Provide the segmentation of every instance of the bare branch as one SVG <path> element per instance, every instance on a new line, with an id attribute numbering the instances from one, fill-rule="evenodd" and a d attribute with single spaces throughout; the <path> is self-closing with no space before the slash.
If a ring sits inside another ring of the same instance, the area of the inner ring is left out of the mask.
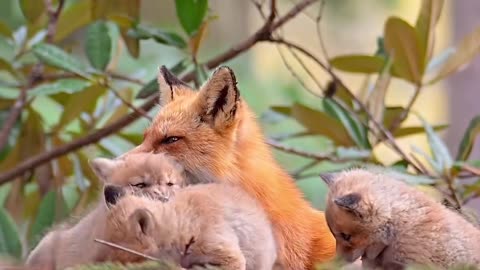
<path id="1" fill-rule="evenodd" d="M 111 247 L 125 251 L 129 253 L 137 255 L 149 260 L 160 262 L 162 261 L 159 259 L 137 251 L 121 246 L 114 243 L 113 243 L 99 239 L 94 239 L 95 242 Z"/>
<path id="2" fill-rule="evenodd" d="M 49 43 L 52 43 L 54 39 L 56 32 L 58 18 L 63 8 L 65 0 L 59 0 L 59 4 L 56 10 L 53 6 L 52 0 L 44 0 L 46 8 L 48 13 L 49 19 L 46 38 Z"/>
<path id="3" fill-rule="evenodd" d="M 105 137 L 117 132 L 135 121 L 141 116 L 138 112 L 134 111 L 129 114 L 121 118 L 107 126 L 83 137 L 44 153 L 31 157 L 10 170 L 0 174 L 0 184 L 10 181 L 26 172 L 51 160 L 79 149 L 82 147 L 98 142 Z M 291 10 L 281 17 L 269 27 L 265 30 L 265 26 L 248 38 L 235 46 L 215 57 L 206 63 L 206 67 L 210 69 L 214 68 L 223 63 L 238 56 L 255 45 L 256 43 L 267 40 L 264 37 L 269 37 L 270 33 L 265 34 L 263 31 L 271 32 L 278 28 L 297 15 L 304 9 L 318 0 L 305 0 L 296 5 Z M 153 108 L 157 103 L 159 95 L 158 92 L 152 94 L 148 100 L 143 104 L 139 108 L 146 112 Z M 194 70 L 181 78 L 182 80 L 187 82 L 192 80 L 195 75 Z"/>
<path id="4" fill-rule="evenodd" d="M 149 120 L 150 121 L 151 121 L 154 119 L 150 116 L 149 116 L 147 112 L 141 108 L 138 108 L 122 97 L 118 92 L 111 84 L 107 84 L 106 87 L 108 87 L 115 96 L 116 97 L 124 104 L 129 108 L 136 112 L 136 113 Z"/>
<path id="5" fill-rule="evenodd" d="M 346 160 L 343 160 L 338 158 L 334 156 L 333 157 L 331 153 L 325 154 L 320 154 L 303 151 L 292 147 L 286 146 L 274 140 L 268 139 L 267 139 L 266 143 L 278 150 L 288 153 L 294 154 L 298 156 L 304 157 L 312 159 L 319 161 L 322 161 L 327 160 L 333 162 L 346 162 Z"/>

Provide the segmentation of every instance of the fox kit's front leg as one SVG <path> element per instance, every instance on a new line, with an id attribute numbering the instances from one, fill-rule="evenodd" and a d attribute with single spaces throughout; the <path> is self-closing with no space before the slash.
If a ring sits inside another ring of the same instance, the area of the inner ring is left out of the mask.
<path id="1" fill-rule="evenodd" d="M 187 253 L 182 257 L 181 264 L 183 268 L 189 269 L 194 266 L 203 265 L 212 265 L 224 270 L 255 270 L 253 269 L 247 269 L 246 264 L 246 260 L 237 243 L 232 243 L 232 241 L 217 240 L 207 239 L 192 243 L 185 251 Z"/>

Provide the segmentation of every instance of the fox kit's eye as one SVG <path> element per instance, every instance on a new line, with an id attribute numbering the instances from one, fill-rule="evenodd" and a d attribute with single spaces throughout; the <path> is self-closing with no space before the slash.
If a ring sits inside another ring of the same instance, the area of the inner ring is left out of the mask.
<path id="1" fill-rule="evenodd" d="M 349 242 L 351 239 L 351 235 L 346 234 L 344 233 L 340 233 L 340 235 L 345 241 Z"/>
<path id="2" fill-rule="evenodd" d="M 172 182 L 168 182 L 167 185 L 168 186 L 173 186 L 174 184 Z"/>
<path id="3" fill-rule="evenodd" d="M 165 138 L 159 143 L 164 144 L 171 144 L 176 142 L 182 138 L 178 136 L 170 136 Z"/>
<path id="4" fill-rule="evenodd" d="M 131 184 L 131 186 L 139 188 L 146 188 L 148 185 L 146 183 L 142 182 L 141 183 L 133 184 Z"/>

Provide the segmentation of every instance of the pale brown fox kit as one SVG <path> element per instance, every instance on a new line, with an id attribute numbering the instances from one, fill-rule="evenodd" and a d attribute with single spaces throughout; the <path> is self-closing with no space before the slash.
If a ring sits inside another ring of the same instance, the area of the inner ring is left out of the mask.
<path id="1" fill-rule="evenodd" d="M 162 201 L 168 201 L 170 197 L 174 195 L 175 191 L 187 184 L 186 176 L 183 167 L 178 164 L 175 160 L 162 153 L 155 154 L 153 153 L 141 153 L 130 155 L 121 159 L 117 159 L 113 160 L 105 158 L 95 158 L 89 163 L 96 175 L 105 183 L 112 183 L 120 186 L 131 187 L 131 191 L 137 193 L 151 196 Z"/>
<path id="2" fill-rule="evenodd" d="M 352 262 L 361 257 L 363 266 L 367 268 L 380 267 L 384 269 L 404 269 L 406 265 L 415 264 L 429 265 L 439 268 L 447 268 L 461 264 L 467 264 L 480 265 L 480 231 L 458 214 L 448 209 L 428 196 L 399 180 L 394 179 L 383 173 L 374 173 L 361 169 L 357 169 L 335 174 L 323 174 L 322 178 L 329 187 L 326 211 L 327 222 L 337 241 L 337 254 L 341 255 L 347 262 Z"/>
<path id="3" fill-rule="evenodd" d="M 105 219 L 105 204 L 103 200 L 75 225 L 73 221 L 61 224 L 52 229 L 38 244 L 31 252 L 27 260 L 27 265 L 32 266 L 44 267 L 48 269 L 60 269 L 81 263 L 87 263 L 100 260 L 104 256 L 103 249 L 94 242 L 94 236 L 103 236 Z M 148 195 L 151 197 L 166 202 L 177 190 L 185 185 L 185 176 L 182 167 L 163 154 L 137 154 L 123 160 L 111 160 L 103 158 L 97 158 L 90 162 L 92 168 L 99 178 L 108 183 L 113 180 L 117 183 L 129 187 L 128 192 L 134 194 Z M 104 194 L 108 201 L 113 199 L 114 193 L 109 193 L 109 189 L 105 189 Z"/>
<path id="4" fill-rule="evenodd" d="M 240 188 L 227 184 L 199 184 L 186 187 L 176 192 L 175 197 L 167 202 L 161 202 L 148 196 L 138 196 L 129 194 L 125 187 L 115 186 L 106 186 L 105 194 L 116 194 L 112 196 L 105 196 L 110 208 L 106 224 L 107 232 L 105 240 L 157 258 L 168 259 L 186 268 L 207 264 L 214 265 L 226 270 L 271 270 L 276 260 L 277 249 L 270 223 L 259 205 Z M 139 256 L 120 250 L 114 250 L 109 255 L 112 259 L 127 262 L 133 261 Z"/>
<path id="5" fill-rule="evenodd" d="M 74 225 L 63 224 L 48 233 L 30 253 L 25 264 L 33 269 L 44 269 L 46 270 L 61 269 L 80 264 L 90 263 L 103 260 L 107 248 L 94 242 L 95 238 L 104 236 L 107 211 L 106 204 L 102 202 L 83 218 L 78 223 Z"/>

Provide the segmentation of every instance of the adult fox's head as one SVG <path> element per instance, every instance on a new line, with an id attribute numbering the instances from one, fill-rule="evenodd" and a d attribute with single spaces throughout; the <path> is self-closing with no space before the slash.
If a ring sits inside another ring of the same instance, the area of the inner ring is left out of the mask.
<path id="1" fill-rule="evenodd" d="M 178 162 L 183 165 L 190 176 L 195 178 L 202 182 L 211 181 L 213 177 L 223 176 L 234 167 L 240 118 L 239 114 L 242 106 L 235 76 L 232 70 L 227 67 L 220 67 L 215 70 L 207 82 L 197 91 L 193 89 L 170 73 L 163 65 L 158 76 L 158 81 L 160 88 L 160 110 L 149 127 L 145 130 L 143 143 L 122 156 L 140 152 L 166 153 L 175 157 Z"/>

